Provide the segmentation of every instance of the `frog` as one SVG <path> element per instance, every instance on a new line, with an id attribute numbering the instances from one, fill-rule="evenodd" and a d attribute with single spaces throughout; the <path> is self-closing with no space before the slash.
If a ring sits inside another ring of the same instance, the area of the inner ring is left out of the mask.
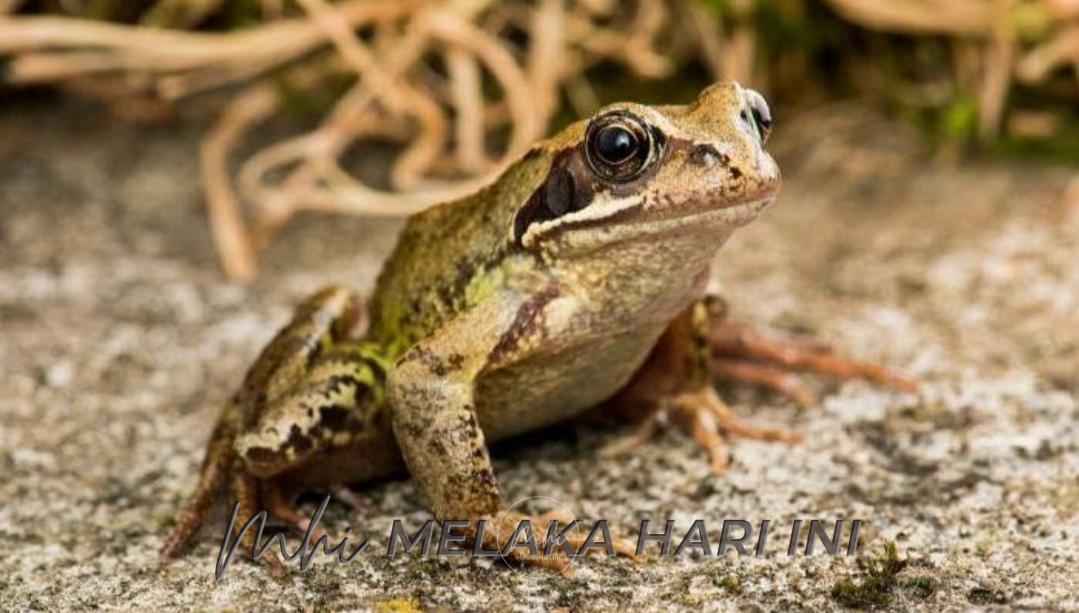
<path id="1" fill-rule="evenodd" d="M 886 368 L 842 357 L 808 338 L 764 333 L 732 320 L 712 284 L 715 256 L 733 232 L 758 218 L 775 200 L 781 186 L 780 168 L 764 147 L 772 128 L 772 112 L 761 93 L 732 81 L 709 85 L 691 103 L 680 105 L 610 104 L 528 149 L 492 183 L 470 196 L 429 208 L 407 220 L 367 302 L 345 286 L 331 285 L 308 297 L 257 358 L 212 430 L 196 489 L 163 545 L 164 560 L 184 553 L 219 498 L 229 497 L 243 518 L 262 510 L 302 529 L 306 524 L 292 501 L 299 491 L 343 491 L 392 476 L 409 475 L 437 520 L 499 521 L 510 517 L 488 448 L 491 443 L 542 431 L 549 426 L 602 410 L 639 425 L 598 452 L 606 456 L 627 453 L 648 441 L 663 423 L 688 433 L 709 456 L 714 473 L 729 469 L 729 438 L 797 443 L 801 436 L 786 429 L 744 423 L 716 392 L 717 379 L 763 384 L 807 405 L 815 401 L 795 372 L 804 370 L 912 391 L 916 384 Z M 473 529 L 467 536 L 501 547 L 513 536 L 502 529 L 481 534 Z M 521 556 L 520 563 L 542 565 L 558 563 L 545 557 Z M 635 552 L 620 541 L 617 553 L 634 558 Z"/>

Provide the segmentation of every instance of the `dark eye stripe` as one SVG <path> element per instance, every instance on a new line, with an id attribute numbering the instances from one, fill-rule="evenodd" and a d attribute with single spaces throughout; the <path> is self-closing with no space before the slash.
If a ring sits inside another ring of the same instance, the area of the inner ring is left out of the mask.
<path id="1" fill-rule="evenodd" d="M 587 130 L 583 142 L 555 154 L 547 175 L 517 212 L 513 224 L 513 239 L 519 246 L 529 228 L 536 224 L 549 221 L 586 208 L 592 203 L 597 192 L 606 192 L 617 198 L 624 197 L 639 190 L 652 172 L 659 167 L 666 155 L 668 139 L 659 129 L 648 124 L 629 111 L 613 111 L 592 121 Z M 623 145 L 636 143 L 638 147 L 624 155 L 614 151 L 607 151 L 604 160 L 596 160 L 596 155 L 589 155 L 590 145 L 601 132 L 609 137 L 618 136 L 617 132 L 606 133 L 601 131 L 608 129 L 624 129 L 632 132 L 632 143 L 617 144 L 620 150 Z"/>
<path id="2" fill-rule="evenodd" d="M 594 196 L 593 182 L 587 178 L 588 172 L 587 166 L 582 159 L 578 148 L 574 147 L 563 151 L 556 155 L 545 179 L 536 189 L 518 212 L 514 220 L 514 240 L 519 243 L 524 235 L 532 224 L 558 218 L 570 212 L 583 209 L 590 204 Z"/>

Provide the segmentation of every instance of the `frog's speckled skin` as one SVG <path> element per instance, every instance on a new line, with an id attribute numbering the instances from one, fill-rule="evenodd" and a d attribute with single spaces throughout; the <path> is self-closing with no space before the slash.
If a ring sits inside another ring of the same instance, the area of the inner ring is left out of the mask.
<path id="1" fill-rule="evenodd" d="M 579 413 L 609 399 L 626 386 L 672 323 L 703 296 L 711 259 L 733 230 L 755 218 L 773 199 L 781 182 L 777 165 L 764 151 L 760 114 L 768 112 L 758 94 L 731 82 L 708 87 L 692 105 L 656 107 L 625 103 L 601 109 L 599 119 L 631 114 L 648 126 L 658 145 L 640 175 L 624 181 L 603 180 L 588 159 L 587 121 L 578 122 L 533 148 L 491 185 L 472 197 L 433 208 L 410 219 L 381 275 L 370 304 L 370 327 L 361 341 L 350 338 L 360 307 L 348 291 L 332 287 L 310 298 L 259 359 L 214 432 L 196 498 L 167 545 L 166 554 L 179 553 L 219 490 L 227 485 L 245 515 L 265 504 L 285 513 L 276 490 L 351 484 L 401 470 L 401 458 L 439 519 L 491 517 L 500 511 L 499 488 L 487 453 L 487 441 L 526 432 Z"/>

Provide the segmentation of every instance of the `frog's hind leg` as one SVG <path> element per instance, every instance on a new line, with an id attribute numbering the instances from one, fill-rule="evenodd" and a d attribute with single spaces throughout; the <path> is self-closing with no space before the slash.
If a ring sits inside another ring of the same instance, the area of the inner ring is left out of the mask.
<path id="1" fill-rule="evenodd" d="M 644 418 L 636 432 L 605 447 L 601 452 L 605 455 L 621 454 L 649 440 L 661 424 L 670 423 L 688 434 L 709 453 L 713 470 L 721 473 L 728 465 L 728 454 L 725 437 L 735 437 L 792 443 L 802 440 L 798 434 L 784 429 L 752 426 L 741 422 L 719 396 L 712 385 L 712 377 L 708 367 L 709 349 L 702 331 L 706 329 L 709 318 L 707 305 L 702 302 L 690 307 L 670 324 L 633 380 L 608 405 L 614 412 Z"/>
<path id="2" fill-rule="evenodd" d="M 200 478 L 194 494 L 175 524 L 162 549 L 162 557 L 165 562 L 182 554 L 205 521 L 221 492 L 227 487 L 232 498 L 246 508 L 257 509 L 260 503 L 259 484 L 246 470 L 235 449 L 238 437 L 253 427 L 270 408 L 279 405 L 308 375 L 312 362 L 355 333 L 363 318 L 359 300 L 347 289 L 331 286 L 314 294 L 298 306 L 292 319 L 263 350 L 246 375 L 243 385 L 225 408 L 211 436 L 200 472 Z"/>
<path id="3" fill-rule="evenodd" d="M 745 324 L 729 321 L 726 317 L 726 306 L 720 297 L 714 296 L 705 299 L 703 304 L 707 314 L 703 334 L 710 353 L 710 366 L 713 374 L 724 380 L 746 382 L 770 388 L 790 398 L 803 407 L 816 404 L 816 397 L 793 372 L 800 371 L 819 374 L 842 380 L 860 379 L 879 385 L 906 392 L 916 392 L 918 387 L 915 381 L 901 376 L 882 366 L 857 361 L 834 354 L 828 346 L 810 339 L 795 335 L 765 335 Z"/>
<path id="4" fill-rule="evenodd" d="M 226 480 L 231 501 L 239 504 L 237 518 L 241 524 L 262 510 L 302 532 L 308 531 L 309 520 L 296 511 L 276 478 L 291 470 L 301 468 L 319 453 L 353 444 L 358 437 L 367 435 L 379 427 L 373 405 L 377 404 L 383 373 L 366 355 L 366 350 L 361 345 L 343 344 L 329 350 L 314 362 L 297 390 L 276 400 L 257 413 L 254 423 L 238 430 L 239 434 L 215 436 L 199 488 L 164 551 L 166 557 L 175 557 L 198 529 Z M 240 551 L 250 553 L 255 542 L 255 532 L 247 530 L 241 540 Z M 264 557 L 273 568 L 281 566 L 274 551 L 268 550 Z M 312 534 L 314 543 L 325 533 L 317 529 Z"/>
<path id="5" fill-rule="evenodd" d="M 804 403 L 810 403 L 815 399 L 796 377 L 772 364 L 828 374 L 842 378 L 861 378 L 909 391 L 915 384 L 882 368 L 835 357 L 827 348 L 815 342 L 794 337 L 784 344 L 748 330 L 745 326 L 726 323 L 726 305 L 717 297 L 708 297 L 692 306 L 669 325 L 645 363 L 632 380 L 608 405 L 614 412 L 644 418 L 636 432 L 605 447 L 604 454 L 623 453 L 647 441 L 663 423 L 671 423 L 688 434 L 710 454 L 713 470 L 721 473 L 729 464 L 725 436 L 795 444 L 803 437 L 786 429 L 751 426 L 740 421 L 711 385 L 713 376 L 762 384 L 780 391 Z"/>
<path id="6" fill-rule="evenodd" d="M 204 523 L 208 514 L 225 485 L 229 475 L 229 466 L 232 461 L 232 433 L 227 420 L 224 416 L 215 428 L 210 439 L 200 473 L 199 481 L 189 502 L 177 520 L 162 549 L 162 558 L 167 560 L 177 557 L 187 549 L 191 540 Z M 226 410 L 226 415 L 236 411 L 235 400 Z"/>

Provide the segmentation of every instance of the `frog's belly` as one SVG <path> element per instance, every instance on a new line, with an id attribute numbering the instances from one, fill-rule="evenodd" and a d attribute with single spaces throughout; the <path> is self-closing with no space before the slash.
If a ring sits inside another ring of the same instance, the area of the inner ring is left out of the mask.
<path id="1" fill-rule="evenodd" d="M 658 327 L 599 338 L 591 338 L 569 346 L 530 355 L 514 363 L 484 374 L 476 382 L 476 403 L 479 422 L 488 440 L 497 440 L 546 426 L 579 414 L 607 400 L 622 388 L 641 365 L 656 342 L 663 329 Z"/>

